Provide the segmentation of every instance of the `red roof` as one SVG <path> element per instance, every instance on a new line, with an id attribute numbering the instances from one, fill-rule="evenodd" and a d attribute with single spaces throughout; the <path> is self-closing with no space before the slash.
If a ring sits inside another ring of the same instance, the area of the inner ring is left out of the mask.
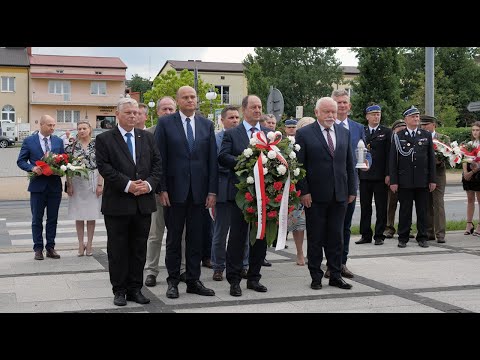
<path id="1" fill-rule="evenodd" d="M 67 67 L 84 67 L 107 68 L 112 68 L 127 69 L 127 67 L 120 58 L 116 57 L 100 57 L 78 56 L 69 56 L 47 55 L 39 55 L 35 54 L 30 57 L 30 65 L 62 66 Z"/>

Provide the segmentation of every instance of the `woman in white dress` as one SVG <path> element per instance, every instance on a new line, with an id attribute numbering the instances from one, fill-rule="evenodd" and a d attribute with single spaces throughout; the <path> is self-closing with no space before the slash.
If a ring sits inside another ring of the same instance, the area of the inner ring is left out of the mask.
<path id="1" fill-rule="evenodd" d="M 95 152 L 95 140 L 91 139 L 92 127 L 88 121 L 82 120 L 77 123 L 77 136 L 76 140 L 65 148 L 65 152 L 69 155 L 77 158 L 82 157 L 86 167 L 89 171 L 89 178 L 77 177 L 67 178 L 67 193 L 69 197 L 68 212 L 68 217 L 73 220 L 76 220 L 76 230 L 79 243 L 78 256 L 92 256 L 93 252 L 92 245 L 96 222 L 96 219 L 102 218 L 101 209 L 101 198 L 103 191 L 103 179 L 99 174 L 97 168 Z M 87 223 L 87 244 L 84 243 L 84 226 L 85 220 Z"/>

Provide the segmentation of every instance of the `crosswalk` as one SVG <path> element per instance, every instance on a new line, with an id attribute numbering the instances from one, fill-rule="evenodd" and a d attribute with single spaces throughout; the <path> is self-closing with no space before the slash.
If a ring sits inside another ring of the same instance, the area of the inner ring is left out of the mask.
<path id="1" fill-rule="evenodd" d="M 444 202 L 461 201 L 463 201 L 466 205 L 467 201 L 466 192 L 464 191 L 448 192 L 448 187 L 444 196 Z M 360 204 L 359 197 L 357 197 L 356 207 L 360 208 Z M 375 205 L 374 200 L 373 198 L 372 203 L 372 205 Z"/>
<path id="2" fill-rule="evenodd" d="M 32 238 L 31 221 L 23 221 L 19 222 L 6 222 L 7 231 L 13 246 L 19 246 L 32 245 Z M 57 235 L 55 240 L 56 244 L 68 244 L 74 245 L 78 244 L 75 222 L 74 220 L 59 220 L 57 227 Z M 96 221 L 96 225 L 94 238 L 94 242 L 107 242 L 107 234 L 103 218 Z M 43 225 L 44 229 L 44 232 L 43 236 L 45 240 L 45 221 Z M 85 227 L 85 242 L 86 240 L 86 225 Z"/>

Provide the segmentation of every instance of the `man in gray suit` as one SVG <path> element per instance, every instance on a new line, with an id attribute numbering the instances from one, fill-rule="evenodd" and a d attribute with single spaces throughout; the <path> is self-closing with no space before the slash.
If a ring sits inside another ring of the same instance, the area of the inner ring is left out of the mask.
<path id="1" fill-rule="evenodd" d="M 159 262 L 165 227 L 164 214 L 164 210 L 161 204 L 159 195 L 160 189 L 157 189 L 155 197 L 156 201 L 157 211 L 152 214 L 151 226 L 147 243 L 147 251 L 145 268 L 146 274 L 145 286 L 152 287 L 156 285 L 156 279 L 160 271 Z M 158 100 L 157 105 L 157 113 L 159 118 L 165 115 L 173 114 L 176 110 L 176 103 L 174 99 L 168 95 Z M 153 134 L 155 133 L 156 125 L 155 125 L 147 129 L 147 131 Z M 185 257 L 183 252 L 182 256 L 183 262 Z M 148 111 L 146 107 L 144 111 Z"/>
<path id="2" fill-rule="evenodd" d="M 308 266 L 312 280 L 311 289 L 318 290 L 322 288 L 321 280 L 324 274 L 321 266 L 324 248 L 330 272 L 329 285 L 345 289 L 351 289 L 352 285 L 345 282 L 342 277 L 342 263 L 343 225 L 348 204 L 353 202 L 356 196 L 354 166 L 350 139 L 351 133 L 341 125 L 335 124 L 337 113 L 337 102 L 328 96 L 318 100 L 315 109 L 317 121 L 298 130 L 296 134 L 296 141 L 300 148 L 298 155 L 298 161 L 303 164 L 306 171 L 306 177 L 297 183 L 297 187 L 301 192 L 301 203 L 305 206 L 306 218 Z"/>

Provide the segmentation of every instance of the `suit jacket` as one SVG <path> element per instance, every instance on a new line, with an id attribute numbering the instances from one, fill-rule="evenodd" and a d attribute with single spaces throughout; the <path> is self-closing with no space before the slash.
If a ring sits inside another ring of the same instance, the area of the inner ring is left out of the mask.
<path id="1" fill-rule="evenodd" d="M 239 181 L 235 173 L 234 169 L 237 163 L 237 156 L 241 154 L 249 145 L 250 140 L 246 132 L 245 126 L 242 123 L 236 127 L 225 131 L 220 152 L 219 151 L 218 161 L 220 165 L 230 170 L 228 177 L 228 181 L 227 200 L 234 201 L 238 190 L 235 186 Z M 272 130 L 262 127 L 261 130 L 266 134 Z"/>
<path id="2" fill-rule="evenodd" d="M 351 148 L 351 133 L 341 125 L 334 124 L 336 139 L 336 146 L 333 158 L 331 155 L 327 143 L 322 133 L 318 122 L 315 122 L 296 131 L 296 143 L 300 145 L 301 149 L 298 153 L 298 160 L 304 167 L 306 171 L 306 177 L 297 183 L 297 189 L 301 190 L 301 195 L 311 194 L 313 202 L 330 202 L 333 198 L 338 202 L 348 201 L 348 195 L 356 195 L 354 164 Z"/>
<path id="3" fill-rule="evenodd" d="M 23 170 L 29 172 L 36 166 L 35 162 L 41 159 L 44 155 L 40 142 L 39 134 L 35 134 L 28 137 L 24 140 L 17 160 L 17 165 Z M 42 192 L 46 191 L 57 192 L 62 192 L 62 185 L 60 177 L 55 175 L 47 176 L 42 175 L 40 176 L 35 176 L 30 182 L 28 188 L 28 192 Z M 50 136 L 51 146 L 51 153 L 61 154 L 64 153 L 64 147 L 63 140 L 56 136 Z"/>
<path id="4" fill-rule="evenodd" d="M 186 201 L 191 187 L 194 204 L 204 204 L 209 193 L 218 194 L 218 172 L 217 153 L 213 122 L 199 115 L 195 115 L 195 143 L 194 152 L 190 154 L 188 143 L 179 112 L 159 118 L 155 134 L 156 141 L 162 157 L 163 171 L 166 180 L 161 182 L 161 191 L 168 191 L 170 201 L 176 203 L 182 203 Z"/>
<path id="5" fill-rule="evenodd" d="M 403 188 L 427 188 L 429 183 L 435 183 L 435 156 L 433 146 L 431 133 L 418 127 L 416 136 L 413 140 L 406 130 L 397 133 L 402 151 L 407 152 L 413 148 L 413 153 L 408 156 L 402 156 L 397 150 L 395 140 L 392 139 L 390 154 L 390 183 L 393 185 L 397 184 Z"/>
<path id="6" fill-rule="evenodd" d="M 133 160 L 126 143 L 119 129 L 115 128 L 98 135 L 96 139 L 96 157 L 98 169 L 104 180 L 104 188 L 101 211 L 104 215 L 121 216 L 140 214 L 150 214 L 157 210 L 154 193 L 162 175 L 162 162 L 153 135 L 144 130 L 135 129 L 135 147 L 136 165 Z M 124 192 L 129 180 L 134 181 L 139 179 L 147 181 L 152 188 L 151 192 L 138 196 Z"/>
<path id="7" fill-rule="evenodd" d="M 358 173 L 355 168 L 356 162 L 356 156 L 355 151 L 357 148 L 359 140 L 362 139 L 366 145 L 366 140 L 364 132 L 364 126 L 357 122 L 347 117 L 347 119 L 349 126 L 351 146 L 352 157 L 353 161 L 353 166 L 355 170 L 355 175 L 354 179 L 355 183 L 355 190 L 358 190 L 358 185 L 359 181 L 358 177 Z M 369 163 L 371 168 L 373 164 L 371 154 L 367 151 L 366 159 Z M 339 125 L 342 127 L 343 129 L 343 125 Z"/>
<path id="8" fill-rule="evenodd" d="M 226 202 L 227 200 L 228 189 L 229 181 L 230 170 L 222 166 L 219 166 L 218 173 L 218 187 L 217 202 Z M 217 154 L 221 153 L 220 152 L 225 132 L 225 129 L 216 134 Z"/>
<path id="9" fill-rule="evenodd" d="M 391 129 L 380 124 L 372 136 L 368 126 L 364 126 L 364 131 L 366 142 L 365 144 L 372 157 L 372 165 L 368 171 L 358 171 L 360 180 L 368 180 L 383 181 L 388 174 L 389 168 L 388 166 L 392 131 Z"/>

